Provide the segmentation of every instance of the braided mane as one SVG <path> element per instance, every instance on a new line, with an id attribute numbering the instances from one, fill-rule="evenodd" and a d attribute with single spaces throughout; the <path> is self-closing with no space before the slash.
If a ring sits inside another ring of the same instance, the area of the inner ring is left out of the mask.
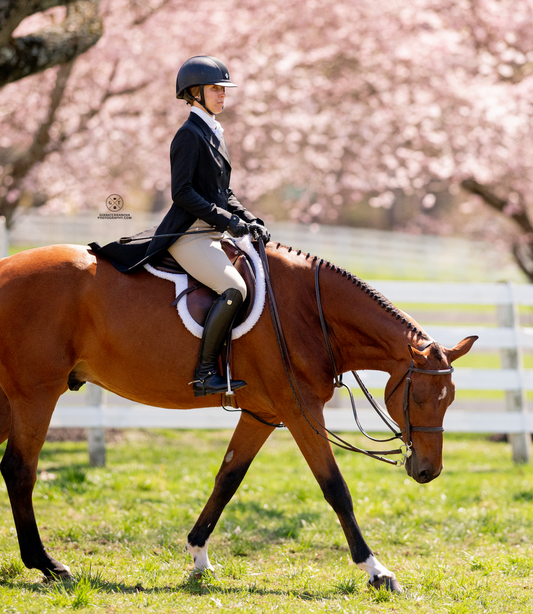
<path id="1" fill-rule="evenodd" d="M 404 313 L 396 307 L 385 297 L 371 286 L 361 279 L 344 269 L 333 264 L 328 261 L 323 260 L 324 266 L 339 274 L 364 292 L 389 314 L 409 329 L 420 338 L 425 339 L 430 339 L 424 331 L 418 329 L 406 318 Z M 308 261 L 311 257 L 313 263 L 321 260 L 317 256 L 313 256 L 309 253 L 305 254 L 300 250 L 294 250 L 297 256 L 301 255 Z M 275 249 L 277 250 L 281 247 L 286 248 L 290 254 L 293 250 L 293 247 L 288 247 L 278 242 Z"/>

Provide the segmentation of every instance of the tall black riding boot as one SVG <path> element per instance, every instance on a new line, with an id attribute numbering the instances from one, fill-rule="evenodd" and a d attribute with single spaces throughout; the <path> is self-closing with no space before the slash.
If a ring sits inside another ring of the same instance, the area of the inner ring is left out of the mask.
<path id="1" fill-rule="evenodd" d="M 222 347 L 234 317 L 243 302 L 241 291 L 232 288 L 227 290 L 215 300 L 207 316 L 200 347 L 198 363 L 194 372 L 193 385 L 194 396 L 197 397 L 223 393 L 227 391 L 227 379 L 219 374 L 217 366 Z M 246 382 L 241 380 L 231 380 L 231 390 L 236 390 L 246 386 Z"/>

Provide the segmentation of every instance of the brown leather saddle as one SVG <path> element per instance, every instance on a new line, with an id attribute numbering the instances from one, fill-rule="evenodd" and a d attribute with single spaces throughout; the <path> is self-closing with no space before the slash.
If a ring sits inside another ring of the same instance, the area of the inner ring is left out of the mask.
<path id="1" fill-rule="evenodd" d="M 246 284 L 248 292 L 246 300 L 238 313 L 234 324 L 234 328 L 247 318 L 253 306 L 255 298 L 256 277 L 252 262 L 248 255 L 229 239 L 223 239 L 220 244 L 229 259 L 243 278 Z M 206 286 L 188 274 L 188 287 L 173 301 L 172 305 L 176 305 L 183 296 L 187 295 L 187 308 L 192 317 L 199 325 L 203 325 L 214 300 L 217 296 L 216 292 Z M 186 274 L 186 272 L 177 262 L 167 250 L 149 262 L 157 270 L 165 272 Z"/>

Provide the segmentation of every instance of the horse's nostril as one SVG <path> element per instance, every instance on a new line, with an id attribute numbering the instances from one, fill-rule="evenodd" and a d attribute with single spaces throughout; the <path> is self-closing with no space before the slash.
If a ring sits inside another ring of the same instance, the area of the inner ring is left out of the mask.
<path id="1" fill-rule="evenodd" d="M 420 472 L 419 473 L 419 482 L 421 483 L 425 483 L 431 481 L 433 478 L 433 473 L 428 469 L 427 469 Z"/>

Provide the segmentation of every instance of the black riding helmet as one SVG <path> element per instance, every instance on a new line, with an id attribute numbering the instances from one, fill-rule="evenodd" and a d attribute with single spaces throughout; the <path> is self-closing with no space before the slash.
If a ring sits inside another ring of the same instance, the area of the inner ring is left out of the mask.
<path id="1" fill-rule="evenodd" d="M 192 102 L 196 100 L 190 93 L 189 88 L 196 86 L 200 86 L 201 97 L 200 104 L 212 115 L 205 105 L 204 90 L 203 85 L 218 85 L 226 87 L 237 87 L 236 84 L 232 83 L 230 78 L 228 69 L 221 61 L 211 56 L 196 56 L 187 60 L 181 67 L 178 73 L 176 83 L 176 97 L 179 99 L 184 99 L 188 102 Z"/>

